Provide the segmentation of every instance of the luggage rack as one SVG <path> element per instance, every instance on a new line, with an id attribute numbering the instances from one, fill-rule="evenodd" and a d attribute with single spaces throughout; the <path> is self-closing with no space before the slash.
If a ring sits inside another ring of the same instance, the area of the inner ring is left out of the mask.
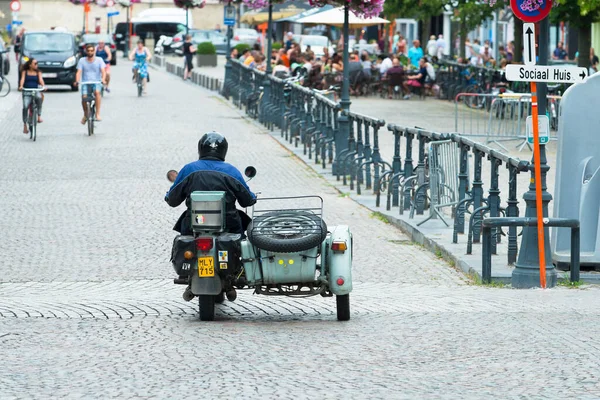
<path id="1" fill-rule="evenodd" d="M 253 207 L 252 212 L 252 226 L 248 233 L 249 237 L 254 240 L 264 237 L 269 237 L 275 239 L 288 240 L 301 239 L 308 236 L 324 238 L 326 235 L 327 228 L 322 219 L 323 213 L 323 199 L 319 196 L 312 195 L 310 196 L 300 196 L 260 198 Z M 288 206 L 281 208 L 269 206 L 278 201 L 285 203 L 292 202 L 299 199 L 303 206 L 298 207 Z M 257 208 L 258 204 L 262 208 Z"/>

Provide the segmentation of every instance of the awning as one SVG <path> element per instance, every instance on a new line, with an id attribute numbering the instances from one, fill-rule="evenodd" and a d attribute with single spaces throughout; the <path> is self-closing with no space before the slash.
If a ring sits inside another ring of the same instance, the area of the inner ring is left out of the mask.
<path id="1" fill-rule="evenodd" d="M 326 11 L 314 14 L 300 19 L 294 22 L 302 24 L 329 25 L 331 26 L 342 27 L 344 23 L 344 11 L 343 6 Z M 354 29 L 368 26 L 372 26 L 382 24 L 388 24 L 390 21 L 377 17 L 365 19 L 365 18 L 358 17 L 351 12 L 349 12 L 349 28 Z"/>
<path id="2" fill-rule="evenodd" d="M 273 5 L 272 17 L 273 21 L 284 18 L 290 17 L 313 8 L 307 3 L 296 2 L 294 3 L 279 3 Z M 251 11 L 244 13 L 241 17 L 240 22 L 252 25 L 256 25 L 261 23 L 268 22 L 268 7 Z"/>
<path id="3" fill-rule="evenodd" d="M 300 13 L 289 17 L 276 20 L 275 22 L 285 22 L 296 23 L 299 19 L 313 15 L 321 12 L 328 11 L 334 8 L 332 5 L 325 5 L 325 6 L 318 8 L 312 8 L 306 11 L 304 11 Z"/>

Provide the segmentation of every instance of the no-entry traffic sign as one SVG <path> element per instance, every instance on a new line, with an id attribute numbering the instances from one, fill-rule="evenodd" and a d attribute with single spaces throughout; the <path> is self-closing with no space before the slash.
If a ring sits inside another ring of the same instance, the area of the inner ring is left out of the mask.
<path id="1" fill-rule="evenodd" d="M 11 11 L 16 12 L 20 11 L 21 7 L 20 1 L 16 0 L 12 0 L 14 1 L 11 1 L 10 6 Z"/>
<path id="2" fill-rule="evenodd" d="M 552 5 L 552 0 L 511 0 L 510 4 L 514 15 L 522 21 L 533 23 L 541 21 L 548 16 Z"/>
<path id="3" fill-rule="evenodd" d="M 586 68 L 580 67 L 563 67 L 536 65 L 516 65 L 512 64 L 506 66 L 506 79 L 510 81 L 541 82 L 572 83 L 583 82 L 587 77 L 587 72 Z"/>

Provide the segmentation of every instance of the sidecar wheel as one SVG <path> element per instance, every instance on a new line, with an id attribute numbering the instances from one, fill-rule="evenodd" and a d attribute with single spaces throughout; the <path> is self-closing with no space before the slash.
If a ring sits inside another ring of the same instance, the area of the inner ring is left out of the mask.
<path id="1" fill-rule="evenodd" d="M 215 312 L 215 295 L 199 295 L 199 313 L 201 321 L 213 321 Z"/>
<path id="2" fill-rule="evenodd" d="M 299 210 L 286 210 L 266 213 L 256 217 L 249 224 L 247 230 L 248 239 L 252 244 L 261 249 L 273 252 L 285 253 L 289 253 L 307 250 L 320 245 L 327 235 L 327 226 L 320 216 L 310 212 Z"/>
<path id="3" fill-rule="evenodd" d="M 344 295 L 336 295 L 337 318 L 340 321 L 346 321 L 350 320 L 350 309 L 349 294 Z"/>

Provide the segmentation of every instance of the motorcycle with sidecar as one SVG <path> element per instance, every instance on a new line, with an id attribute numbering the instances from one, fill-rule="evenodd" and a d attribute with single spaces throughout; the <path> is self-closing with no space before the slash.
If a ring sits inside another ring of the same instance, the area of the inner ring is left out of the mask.
<path id="1" fill-rule="evenodd" d="M 348 226 L 341 225 L 328 228 L 323 219 L 323 199 L 318 196 L 308 196 L 260 198 L 252 208 L 252 215 L 244 235 L 228 232 L 225 222 L 225 192 L 213 191 L 196 191 L 191 193 L 188 203 L 190 208 L 192 235 L 179 235 L 175 237 L 172 248 L 171 261 L 178 276 L 173 283 L 187 285 L 183 295 L 184 300 L 191 301 L 198 296 L 200 320 L 205 321 L 215 320 L 215 303 L 222 303 L 226 298 L 230 301 L 235 301 L 238 289 L 251 289 L 256 294 L 275 296 L 304 297 L 311 296 L 336 297 L 337 320 L 343 321 L 350 320 L 350 308 L 349 295 L 352 289 L 352 235 Z M 245 169 L 245 176 L 252 179 L 257 172 L 252 166 Z M 177 172 L 172 170 L 166 175 L 171 182 L 175 180 Z"/>

